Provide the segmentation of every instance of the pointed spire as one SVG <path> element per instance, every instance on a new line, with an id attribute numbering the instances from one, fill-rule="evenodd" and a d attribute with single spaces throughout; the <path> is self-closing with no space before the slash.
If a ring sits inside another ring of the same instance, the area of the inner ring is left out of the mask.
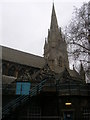
<path id="1" fill-rule="evenodd" d="M 73 65 L 73 69 L 75 76 L 78 76 L 78 73 L 75 68 L 74 63 Z"/>
<path id="2" fill-rule="evenodd" d="M 84 69 L 82 63 L 82 61 L 80 67 L 80 72 L 83 71 L 84 71 Z"/>
<path id="3" fill-rule="evenodd" d="M 73 63 L 73 69 L 75 72 L 75 68 Z"/>
<path id="4" fill-rule="evenodd" d="M 79 71 L 81 78 L 82 79 L 83 79 L 85 83 L 85 72 L 81 61 L 80 69 L 80 73 Z"/>
<path id="5" fill-rule="evenodd" d="M 52 30 L 58 29 L 57 17 L 56 16 L 54 4 L 53 2 L 52 12 L 51 19 L 51 24 L 50 29 L 54 29 Z"/>

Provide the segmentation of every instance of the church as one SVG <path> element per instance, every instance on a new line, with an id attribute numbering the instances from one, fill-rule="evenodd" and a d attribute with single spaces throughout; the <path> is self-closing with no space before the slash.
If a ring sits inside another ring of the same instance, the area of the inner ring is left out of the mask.
<path id="1" fill-rule="evenodd" d="M 2 46 L 2 120 L 56 120 L 89 120 L 90 118 L 90 84 L 85 82 L 85 72 L 83 68 L 83 65 L 81 63 L 79 74 L 75 69 L 73 65 L 73 69 L 72 71 L 69 67 L 69 63 L 68 59 L 67 46 L 64 35 L 63 34 L 61 29 L 58 25 L 58 23 L 55 11 L 54 2 L 52 8 L 51 20 L 50 29 L 48 29 L 48 35 L 45 39 L 44 52 L 44 57 L 42 57 L 27 53 L 6 47 Z"/>

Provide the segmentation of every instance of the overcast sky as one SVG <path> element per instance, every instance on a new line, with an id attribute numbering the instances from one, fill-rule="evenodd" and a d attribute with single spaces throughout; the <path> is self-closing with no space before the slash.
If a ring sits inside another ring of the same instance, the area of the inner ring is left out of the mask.
<path id="1" fill-rule="evenodd" d="M 51 16 L 52 6 L 53 0 L 2 0 L 0 3 L 0 43 L 1 45 L 6 46 L 12 48 L 30 53 L 41 56 L 43 56 L 43 50 L 45 39 L 45 37 L 47 37 L 48 30 L 50 27 Z M 81 6 L 83 2 L 87 2 L 90 0 L 54 0 L 56 15 L 57 15 L 58 25 L 63 28 L 67 25 L 68 25 L 70 19 L 71 19 L 74 8 L 73 6 L 79 7 Z"/>

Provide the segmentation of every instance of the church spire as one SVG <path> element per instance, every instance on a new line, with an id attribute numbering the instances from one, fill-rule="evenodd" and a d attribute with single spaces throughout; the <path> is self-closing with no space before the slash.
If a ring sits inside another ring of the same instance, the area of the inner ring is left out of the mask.
<path id="1" fill-rule="evenodd" d="M 56 15 L 55 11 L 54 2 L 52 8 L 51 21 L 50 30 L 48 30 L 48 33 L 47 42 L 45 42 L 44 53 L 44 57 L 46 60 L 48 64 L 52 71 L 57 72 L 55 73 L 59 73 L 63 71 L 64 71 L 66 65 L 67 70 L 69 65 L 68 63 L 68 59 L 66 47 L 65 41 L 64 41 L 62 36 L 61 29 L 59 29 Z"/>
<path id="2" fill-rule="evenodd" d="M 57 17 L 56 16 L 54 4 L 53 2 L 52 12 L 51 19 L 51 24 L 50 29 L 54 30 L 58 29 Z"/>

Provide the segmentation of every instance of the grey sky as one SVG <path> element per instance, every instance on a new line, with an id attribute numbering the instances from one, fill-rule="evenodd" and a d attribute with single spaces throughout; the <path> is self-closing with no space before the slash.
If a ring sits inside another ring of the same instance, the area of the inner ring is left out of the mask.
<path id="1" fill-rule="evenodd" d="M 50 26 L 51 17 L 52 5 L 53 0 L 2 0 L 2 1 L 0 4 L 0 43 L 1 45 L 8 46 L 8 47 L 16 49 L 30 53 L 42 56 L 43 54 L 43 49 L 44 45 L 45 37 L 47 37 L 48 30 Z M 54 0 L 55 5 L 55 9 L 58 21 L 59 26 L 63 28 L 69 23 L 69 21 L 71 18 L 74 7 L 73 6 L 79 7 L 81 6 L 83 2 L 87 2 L 90 0 Z"/>

